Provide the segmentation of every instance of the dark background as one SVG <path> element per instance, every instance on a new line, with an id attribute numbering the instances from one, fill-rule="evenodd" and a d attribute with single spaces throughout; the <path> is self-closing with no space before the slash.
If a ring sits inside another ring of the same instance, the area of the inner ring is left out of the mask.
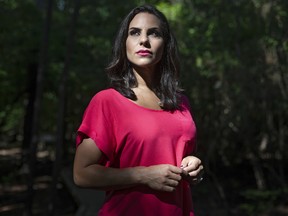
<path id="1" fill-rule="evenodd" d="M 193 115 L 198 129 L 198 155 L 202 160 L 206 171 L 204 181 L 192 189 L 197 216 L 255 215 L 264 216 L 288 215 L 287 161 L 288 149 L 288 0 L 170 0 L 162 1 L 126 0 L 0 0 L 0 174 L 0 215 L 76 215 L 77 210 L 83 215 L 95 215 L 95 211 L 102 202 L 103 192 L 77 189 L 73 184 L 71 177 L 71 169 L 75 148 L 75 132 L 80 123 L 84 109 L 91 98 L 96 92 L 106 87 L 107 82 L 105 68 L 109 60 L 114 36 L 123 17 L 135 6 L 145 3 L 153 4 L 166 15 L 178 40 L 181 58 L 181 82 L 191 103 Z"/>

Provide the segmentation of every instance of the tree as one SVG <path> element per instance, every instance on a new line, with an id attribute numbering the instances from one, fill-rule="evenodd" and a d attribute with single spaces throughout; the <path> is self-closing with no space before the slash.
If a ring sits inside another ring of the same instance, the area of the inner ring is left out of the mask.
<path id="1" fill-rule="evenodd" d="M 52 12 L 53 1 L 49 0 L 47 6 L 46 13 L 45 22 L 43 26 L 43 34 L 40 51 L 38 68 L 36 77 L 35 96 L 33 103 L 33 114 L 30 119 L 31 129 L 30 145 L 29 149 L 28 162 L 29 171 L 27 181 L 28 191 L 28 195 L 26 205 L 26 215 L 33 215 L 33 211 L 32 211 L 34 191 L 33 186 L 35 176 L 36 164 L 37 161 L 36 156 L 37 150 L 37 146 L 39 139 L 39 133 L 38 129 L 40 122 L 39 116 L 42 96 L 43 90 L 43 84 L 44 76 L 47 65 L 48 55 L 47 57 L 49 42 L 49 35 L 51 22 Z"/>

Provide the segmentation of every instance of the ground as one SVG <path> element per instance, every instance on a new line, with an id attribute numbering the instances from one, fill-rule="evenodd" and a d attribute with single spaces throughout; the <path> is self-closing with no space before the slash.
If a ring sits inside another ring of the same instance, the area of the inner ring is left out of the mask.
<path id="1" fill-rule="evenodd" d="M 236 216 L 255 215 L 255 209 L 259 212 L 258 216 L 281 216 L 288 215 L 288 200 L 286 195 L 279 204 L 274 204 L 269 201 L 267 206 L 264 202 L 264 207 L 258 203 L 247 203 L 247 200 L 241 200 L 237 192 L 229 191 L 221 194 L 221 189 L 210 177 L 206 175 L 204 180 L 198 185 L 192 188 L 195 211 L 197 216 Z M 21 148 L 0 148 L 0 169 L 1 173 L 0 198 L 0 216 L 11 216 L 24 215 L 25 203 L 27 199 L 27 188 L 25 183 L 26 179 L 27 168 L 21 164 Z M 72 216 L 77 215 L 86 216 L 95 215 L 95 211 L 99 208 L 103 200 L 104 193 L 99 191 L 77 188 L 72 182 L 71 162 L 62 167 L 62 171 L 57 186 L 57 196 L 52 199 L 56 201 L 54 215 L 61 216 Z M 52 179 L 51 178 L 53 163 L 49 158 L 47 152 L 41 152 L 38 154 L 37 171 L 37 175 L 34 181 L 34 187 L 35 193 L 33 207 L 33 214 L 36 216 L 48 215 L 51 199 L 50 192 Z M 86 202 L 89 207 L 80 204 Z M 228 180 L 227 182 L 220 184 L 222 185 L 229 184 Z M 258 211 L 258 205 L 260 206 Z"/>

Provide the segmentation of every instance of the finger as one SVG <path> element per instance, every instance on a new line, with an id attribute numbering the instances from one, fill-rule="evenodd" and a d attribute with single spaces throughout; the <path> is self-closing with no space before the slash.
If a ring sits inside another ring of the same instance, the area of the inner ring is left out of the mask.
<path id="1" fill-rule="evenodd" d="M 173 187 L 165 185 L 166 186 L 163 186 L 160 190 L 159 188 L 160 191 L 171 192 L 175 191 L 175 187 Z"/>
<path id="2" fill-rule="evenodd" d="M 168 178 L 176 181 L 180 181 L 182 179 L 181 175 L 177 174 L 171 172 L 169 176 L 168 177 Z"/>
<path id="3" fill-rule="evenodd" d="M 184 168 L 185 170 L 189 172 L 190 171 L 198 169 L 201 165 L 202 167 L 201 162 L 200 160 L 196 160 L 198 161 L 190 162 L 189 162 L 187 167 Z"/>
<path id="4" fill-rule="evenodd" d="M 170 179 L 166 181 L 166 186 L 175 187 L 177 187 L 179 183 L 179 181 L 175 181 L 175 180 Z"/>
<path id="5" fill-rule="evenodd" d="M 182 169 L 178 167 L 174 166 L 170 166 L 170 169 L 171 173 L 180 174 L 182 173 Z"/>
<path id="6" fill-rule="evenodd" d="M 202 176 L 204 172 L 202 164 L 199 168 L 188 173 L 190 174 L 187 175 L 192 176 L 196 176 L 194 177 L 199 176 L 201 175 Z"/>
<path id="7" fill-rule="evenodd" d="M 189 172 L 196 171 L 200 169 L 203 169 L 203 165 L 199 164 L 193 164 L 189 165 L 189 166 L 184 168 L 185 171 Z"/>
<path id="8" fill-rule="evenodd" d="M 187 172 L 187 171 L 183 169 L 181 175 L 186 176 L 190 175 L 189 174 L 189 172 Z"/>
<path id="9" fill-rule="evenodd" d="M 181 168 L 184 168 L 188 166 L 188 160 L 182 160 L 181 164 Z"/>
<path id="10" fill-rule="evenodd" d="M 198 157 L 196 160 L 192 160 L 188 162 L 188 166 L 194 164 L 196 165 L 194 166 L 198 166 L 202 163 L 200 159 Z"/>

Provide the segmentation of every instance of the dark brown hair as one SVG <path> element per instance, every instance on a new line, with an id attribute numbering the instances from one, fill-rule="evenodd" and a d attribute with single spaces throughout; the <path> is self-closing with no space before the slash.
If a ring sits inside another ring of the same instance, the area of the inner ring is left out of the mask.
<path id="1" fill-rule="evenodd" d="M 133 87 L 137 87 L 138 84 L 130 63 L 126 55 L 126 40 L 128 36 L 128 29 L 131 21 L 138 13 L 147 13 L 155 15 L 160 21 L 160 26 L 164 43 L 164 49 L 162 57 L 158 65 L 159 72 L 158 73 L 158 82 L 154 91 L 161 101 L 162 107 L 165 110 L 175 110 L 179 108 L 179 100 L 181 89 L 179 86 L 179 60 L 177 42 L 170 30 L 169 24 L 164 14 L 151 5 L 143 5 L 135 8 L 125 17 L 121 24 L 114 43 L 111 62 L 106 69 L 110 80 L 110 85 L 124 96 L 132 100 L 137 100 L 137 97 L 131 89 Z"/>

